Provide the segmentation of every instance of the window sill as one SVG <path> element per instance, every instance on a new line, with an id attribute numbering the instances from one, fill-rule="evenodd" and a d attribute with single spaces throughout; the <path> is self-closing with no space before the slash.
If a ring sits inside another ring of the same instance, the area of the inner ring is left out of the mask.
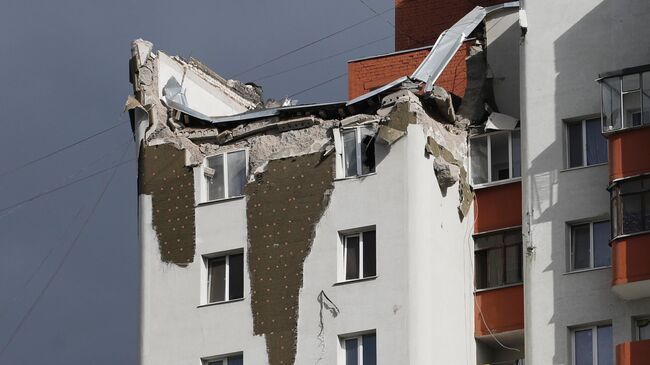
<path id="1" fill-rule="evenodd" d="M 226 198 L 212 200 L 201 202 L 195 205 L 195 207 L 199 207 L 204 206 L 216 204 L 223 202 L 237 200 L 241 199 L 245 197 L 245 195 L 241 195 L 241 196 L 230 197 Z"/>
<path id="2" fill-rule="evenodd" d="M 360 282 L 369 281 L 374 280 L 378 278 L 378 276 L 372 276 L 370 277 L 366 277 L 357 279 L 353 279 L 342 281 L 337 282 L 333 284 L 333 286 L 337 286 L 355 283 Z"/>
<path id="3" fill-rule="evenodd" d="M 518 282 L 520 283 L 516 283 L 510 284 L 494 287 L 479 289 L 475 289 L 474 294 L 478 293 L 496 290 L 508 288 L 512 287 L 521 286 L 523 285 L 523 282 Z"/>
<path id="4" fill-rule="evenodd" d="M 610 241 L 610 245 L 616 243 L 617 240 L 631 237 L 648 234 L 650 233 L 650 230 L 643 230 L 645 231 L 641 231 L 632 233 L 622 234 L 615 237 Z"/>
<path id="5" fill-rule="evenodd" d="M 560 172 L 567 172 L 589 168 L 608 165 L 608 162 L 604 162 L 604 163 L 593 164 L 591 165 L 579 166 L 567 168 L 560 170 Z"/>
<path id="6" fill-rule="evenodd" d="M 376 172 L 372 172 L 372 173 L 361 175 L 350 176 L 337 178 L 334 179 L 335 182 L 340 181 L 352 180 L 361 179 L 371 176 L 373 176 L 377 174 Z"/>
<path id="7" fill-rule="evenodd" d="M 640 125 L 636 126 L 628 126 L 615 129 L 609 129 L 607 130 L 602 132 L 602 134 L 608 137 L 609 136 L 615 133 L 628 131 L 646 128 L 650 127 L 650 122 L 645 122 Z"/>
<path id="8" fill-rule="evenodd" d="M 521 177 L 515 177 L 517 178 L 513 178 L 502 180 L 492 182 L 473 185 L 472 186 L 474 190 L 476 190 L 502 185 L 511 184 L 509 183 L 519 182 L 521 181 Z"/>
<path id="9" fill-rule="evenodd" d="M 591 268 L 579 269 L 571 271 L 568 271 L 563 274 L 564 275 L 578 274 L 588 272 L 597 271 L 606 269 L 610 269 L 613 267 L 610 265 L 606 266 L 596 267 Z"/>
<path id="10" fill-rule="evenodd" d="M 197 308 L 207 307 L 230 303 L 239 302 L 243 301 L 245 298 L 237 298 L 239 299 L 235 299 L 224 301 L 210 303 L 198 305 Z"/>

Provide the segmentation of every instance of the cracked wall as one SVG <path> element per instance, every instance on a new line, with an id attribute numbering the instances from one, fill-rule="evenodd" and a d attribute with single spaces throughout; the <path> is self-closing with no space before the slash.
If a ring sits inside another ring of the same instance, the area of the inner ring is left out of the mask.
<path id="1" fill-rule="evenodd" d="M 254 181 L 246 186 L 249 248 L 248 247 L 248 263 L 251 285 L 251 303 L 254 320 L 254 334 L 265 335 L 269 360 L 272 365 L 293 364 L 296 355 L 298 302 L 299 292 L 302 285 L 303 263 L 310 251 L 316 227 L 328 204 L 334 180 L 334 159 L 332 154 L 323 158 L 321 152 L 274 160 L 269 161 L 266 171 L 257 174 Z"/>

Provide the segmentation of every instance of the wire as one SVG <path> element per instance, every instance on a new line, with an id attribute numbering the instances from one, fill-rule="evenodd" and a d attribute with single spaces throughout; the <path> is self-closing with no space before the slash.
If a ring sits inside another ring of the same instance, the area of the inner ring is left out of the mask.
<path id="1" fill-rule="evenodd" d="M 70 254 L 77 244 L 82 233 L 96 211 L 98 207 L 115 176 L 117 169 L 115 168 L 121 164 L 119 163 L 114 165 L 110 176 L 92 208 L 64 255 L 63 258 L 38 295 L 27 311 L 22 317 L 17 326 L 11 334 L 9 339 L 0 351 L 0 358 L 13 341 L 27 319 L 31 314 L 66 262 Z M 128 149 L 126 149 L 120 158 L 121 161 L 127 153 Z"/>
<path id="2" fill-rule="evenodd" d="M 380 13 L 364 19 L 358 22 L 343 28 L 318 39 L 310 42 L 287 52 L 244 70 L 232 76 L 236 79 L 237 77 L 259 68 L 280 59 L 304 49 L 309 47 L 315 44 L 351 29 L 367 22 L 378 17 L 383 14 L 394 9 L 394 7 L 390 7 Z"/>
<path id="3" fill-rule="evenodd" d="M 117 124 L 74 142 L 68 145 L 62 147 L 46 154 L 22 164 L 14 168 L 8 170 L 0 174 L 0 177 L 3 177 L 10 173 L 15 172 L 33 164 L 40 161 L 80 144 L 93 138 L 99 136 L 108 132 L 124 124 L 126 122 L 121 122 Z"/>
<path id="4" fill-rule="evenodd" d="M 369 42 L 359 46 L 342 51 L 332 55 L 309 62 L 275 73 L 260 77 L 253 81 L 259 81 L 277 76 L 283 74 L 314 64 L 348 53 L 356 50 L 364 48 L 371 45 L 394 37 L 394 34 L 389 35 L 389 36 Z"/>
<path id="5" fill-rule="evenodd" d="M 16 208 L 22 205 L 62 189 L 69 186 L 91 178 L 109 170 L 113 169 L 131 162 L 135 161 L 137 159 L 133 158 L 132 159 L 126 160 L 113 165 L 95 172 L 91 174 L 64 184 L 54 188 L 37 194 L 29 198 L 25 199 L 6 207 L 0 208 L 0 213 Z"/>
<path id="6" fill-rule="evenodd" d="M 382 17 L 382 19 L 394 29 L 396 33 L 402 34 L 417 44 L 421 43 L 425 43 L 424 42 L 411 36 L 411 35 L 400 30 L 391 22 L 389 20 Z M 363 5 L 378 16 L 382 15 L 383 13 L 381 14 L 363 0 L 359 0 Z"/>
<path id="7" fill-rule="evenodd" d="M 311 90 L 341 78 L 347 75 L 347 72 L 345 72 L 341 74 L 310 87 L 289 95 L 288 98 L 292 98 L 303 93 Z"/>

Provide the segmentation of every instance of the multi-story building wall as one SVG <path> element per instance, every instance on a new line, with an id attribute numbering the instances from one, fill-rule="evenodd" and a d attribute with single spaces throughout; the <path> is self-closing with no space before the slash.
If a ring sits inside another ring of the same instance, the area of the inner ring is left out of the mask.
<path id="1" fill-rule="evenodd" d="M 134 42 L 130 73 L 136 96 L 127 102 L 139 147 L 139 220 L 142 257 L 141 364 L 233 365 L 238 364 L 522 364 L 644 364 L 650 362 L 650 181 L 650 157 L 645 146 L 650 123 L 650 59 L 642 31 L 650 15 L 650 3 L 582 0 L 567 5 L 555 0 L 517 2 L 396 0 L 396 52 L 349 61 L 349 102 L 311 105 L 275 106 L 265 104 L 257 87 L 221 77 L 197 61 L 171 57 L 140 40 Z"/>

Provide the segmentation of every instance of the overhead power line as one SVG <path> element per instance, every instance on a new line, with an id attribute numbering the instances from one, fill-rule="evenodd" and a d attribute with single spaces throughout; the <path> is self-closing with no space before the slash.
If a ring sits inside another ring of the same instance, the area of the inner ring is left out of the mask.
<path id="1" fill-rule="evenodd" d="M 391 35 L 351 48 L 339 52 L 325 57 L 321 58 L 281 71 L 263 76 L 256 79 L 253 81 L 259 81 L 277 76 L 311 65 L 345 54 L 353 51 L 361 49 L 380 42 L 394 37 L 395 36 L 391 34 Z"/>
<path id="2" fill-rule="evenodd" d="M 391 7 L 383 11 L 370 17 L 348 26 L 315 40 L 270 59 L 259 64 L 251 67 L 236 74 L 231 77 L 236 78 L 237 77 L 259 68 L 263 66 L 295 53 L 301 50 L 309 47 L 324 40 L 328 39 L 334 36 L 356 27 L 367 22 L 376 18 L 394 9 L 394 7 Z"/>
<path id="3" fill-rule="evenodd" d="M 66 262 L 73 249 L 75 248 L 81 235 L 97 209 L 115 176 L 117 169 L 115 169 L 123 163 L 118 163 L 112 166 L 112 172 L 88 215 L 82 224 L 79 230 L 68 248 L 64 254 L 63 258 L 47 281 L 45 285 L 27 311 L 22 317 L 16 327 L 12 332 L 8 340 L 0 351 L 0 358 L 11 344 L 27 319 L 31 314 L 46 292 Z M 128 148 L 119 159 L 122 160 L 126 154 Z M 123 162 L 129 162 L 129 160 Z"/>
<path id="4" fill-rule="evenodd" d="M 8 174 L 15 172 L 59 153 L 82 143 L 96 137 L 104 134 L 124 124 L 123 122 L 117 124 L 88 136 L 46 154 L 34 159 L 24 163 L 16 167 L 10 169 L 4 172 L 0 173 L 0 177 L 4 177 Z"/>
<path id="5" fill-rule="evenodd" d="M 0 208 L 0 213 L 16 208 L 22 205 L 40 198 L 47 195 L 65 188 L 71 185 L 73 185 L 91 178 L 109 170 L 110 170 L 134 161 L 137 159 L 132 158 L 131 159 L 123 161 L 80 178 L 74 180 L 64 184 L 58 186 L 49 190 L 44 191 L 33 196 L 8 206 Z"/>
<path id="6" fill-rule="evenodd" d="M 326 80 L 310 87 L 292 94 L 287 97 L 289 98 L 293 98 L 293 97 L 301 94 L 321 86 L 341 78 L 347 75 L 347 72 L 345 72 L 341 74 Z"/>
<path id="7" fill-rule="evenodd" d="M 419 43 L 423 43 L 422 41 L 413 37 L 409 34 L 400 30 L 390 21 L 389 20 L 382 17 L 382 19 L 394 29 L 396 33 L 398 33 L 405 36 L 417 44 Z M 382 15 L 384 13 L 380 13 L 377 11 L 363 0 L 359 0 L 362 4 L 372 12 L 378 16 Z"/>

